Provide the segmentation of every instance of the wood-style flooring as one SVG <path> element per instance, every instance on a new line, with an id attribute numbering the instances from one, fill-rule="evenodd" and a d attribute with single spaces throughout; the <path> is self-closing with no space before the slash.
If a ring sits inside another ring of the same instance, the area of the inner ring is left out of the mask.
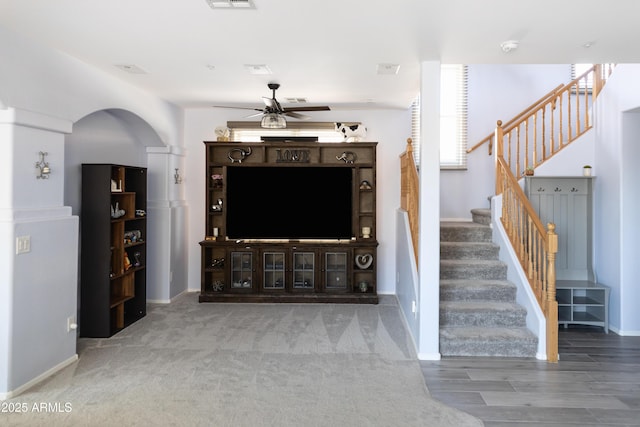
<path id="1" fill-rule="evenodd" d="M 482 358 L 444 358 L 439 361 L 420 361 L 426 384 L 433 398 L 482 419 L 486 427 L 501 427 L 512 426 L 523 427 L 596 426 L 601 427 L 640 426 L 640 337 L 622 337 L 613 333 L 605 334 L 601 328 L 571 327 L 559 331 L 559 347 L 560 361 L 556 364 L 530 359 Z"/>

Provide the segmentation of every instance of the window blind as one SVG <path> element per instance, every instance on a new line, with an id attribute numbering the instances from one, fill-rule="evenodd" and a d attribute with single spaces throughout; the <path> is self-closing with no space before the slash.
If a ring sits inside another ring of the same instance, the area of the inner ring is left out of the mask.
<path id="1" fill-rule="evenodd" d="M 440 163 L 441 169 L 466 169 L 467 159 L 466 153 L 467 141 L 467 94 L 468 90 L 467 75 L 467 66 L 459 64 L 442 64 L 441 69 L 440 119 Z"/>
<path id="2" fill-rule="evenodd" d="M 466 169 L 467 160 L 466 147 L 467 149 L 468 81 L 467 66 L 458 64 L 441 65 L 440 122 L 440 169 Z M 411 105 L 412 112 L 411 119 L 413 147 L 416 166 L 420 166 L 420 118 L 421 102 L 419 94 Z"/>
<path id="3" fill-rule="evenodd" d="M 413 153 L 415 163 L 418 170 L 420 165 L 420 136 L 421 132 L 420 111 L 420 95 L 418 95 L 414 101 L 411 106 L 411 133 Z"/>

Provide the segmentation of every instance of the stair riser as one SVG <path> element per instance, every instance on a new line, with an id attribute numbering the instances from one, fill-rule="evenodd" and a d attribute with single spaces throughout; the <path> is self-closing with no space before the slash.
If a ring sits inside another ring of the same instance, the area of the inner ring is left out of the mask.
<path id="1" fill-rule="evenodd" d="M 491 223 L 491 217 L 489 216 L 472 214 L 472 221 L 476 223 L 486 225 L 490 225 Z"/>
<path id="2" fill-rule="evenodd" d="M 463 279 L 502 280 L 506 279 L 507 269 L 506 265 L 490 265 L 486 266 L 470 265 L 452 265 L 444 263 L 441 263 L 440 268 L 440 279 Z"/>
<path id="3" fill-rule="evenodd" d="M 499 247 L 491 244 L 481 245 L 448 245 L 445 243 L 441 243 L 440 254 L 441 259 L 498 259 Z"/>
<path id="4" fill-rule="evenodd" d="M 526 323 L 525 314 L 519 311 L 515 312 L 509 311 L 486 311 L 463 312 L 447 310 L 440 310 L 440 327 L 453 326 L 462 326 L 493 327 L 525 327 Z"/>
<path id="5" fill-rule="evenodd" d="M 489 341 L 478 342 L 462 341 L 457 340 L 453 341 L 440 339 L 440 354 L 443 356 L 459 356 L 482 357 L 531 357 L 535 356 L 537 349 L 537 343 L 528 341 L 519 342 L 514 340 L 510 341 L 497 341 L 493 342 Z"/>

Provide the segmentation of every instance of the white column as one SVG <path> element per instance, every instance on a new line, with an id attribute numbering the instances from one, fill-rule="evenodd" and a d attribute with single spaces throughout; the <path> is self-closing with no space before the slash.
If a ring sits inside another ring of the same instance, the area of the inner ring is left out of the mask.
<path id="1" fill-rule="evenodd" d="M 440 130 L 440 61 L 426 61 L 421 64 L 421 144 L 419 181 L 420 193 L 419 198 L 420 202 L 419 225 L 420 230 L 419 245 L 419 314 L 420 312 L 418 355 L 423 360 L 440 360 L 439 345 L 439 272 L 440 250 L 440 175 L 439 152 Z"/>
<path id="2" fill-rule="evenodd" d="M 187 207 L 184 197 L 184 186 L 188 185 L 183 168 L 185 153 L 185 149 L 175 146 L 147 148 L 148 184 L 148 243 L 147 248 L 149 260 L 147 271 L 147 299 L 151 302 L 167 302 L 187 289 L 187 263 L 189 252 L 187 245 Z M 179 179 L 176 184 L 176 169 L 178 169 Z"/>

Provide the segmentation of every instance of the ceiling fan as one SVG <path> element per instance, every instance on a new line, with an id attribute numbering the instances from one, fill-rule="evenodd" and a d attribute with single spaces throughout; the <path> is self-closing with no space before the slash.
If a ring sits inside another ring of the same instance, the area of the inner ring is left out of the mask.
<path id="1" fill-rule="evenodd" d="M 327 106 L 290 107 L 283 108 L 277 100 L 275 94 L 276 90 L 281 86 L 277 83 L 269 83 L 268 86 L 272 91 L 272 98 L 261 97 L 265 105 L 264 109 L 256 108 L 221 106 L 215 106 L 213 107 L 226 108 L 246 109 L 258 111 L 260 112 L 246 117 L 252 117 L 263 116 L 261 122 L 261 127 L 266 128 L 279 129 L 286 128 L 286 121 L 285 116 L 303 120 L 311 118 L 298 112 L 323 111 L 328 111 L 331 109 Z"/>

